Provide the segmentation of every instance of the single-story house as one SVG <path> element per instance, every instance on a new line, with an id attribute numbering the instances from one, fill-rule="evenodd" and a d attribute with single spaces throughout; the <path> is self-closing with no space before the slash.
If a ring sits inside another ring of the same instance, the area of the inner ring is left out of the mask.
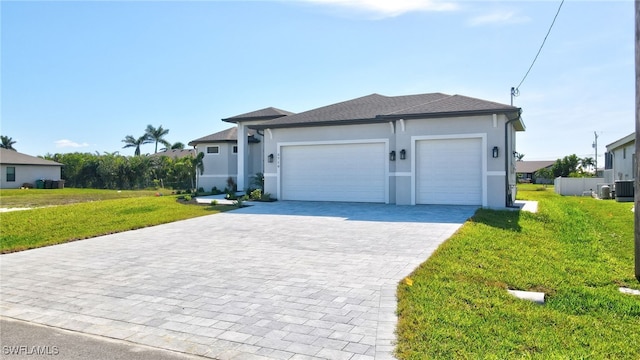
<path id="1" fill-rule="evenodd" d="M 518 181 L 522 182 L 540 184 L 549 184 L 553 183 L 553 179 L 547 179 L 537 178 L 534 174 L 538 171 L 545 168 L 550 169 L 556 161 L 516 161 L 516 172 Z"/>
<path id="2" fill-rule="evenodd" d="M 0 148 L 0 188 L 6 189 L 11 188 L 19 188 L 26 184 L 35 185 L 37 180 L 55 180 L 57 181 L 61 179 L 61 169 L 64 164 L 28 155 L 4 148 Z"/>
<path id="3" fill-rule="evenodd" d="M 281 200 L 371 202 L 403 205 L 426 204 L 450 204 L 473 205 L 492 208 L 502 208 L 513 205 L 516 184 L 515 153 L 516 132 L 525 130 L 520 108 L 465 96 L 429 93 L 403 96 L 386 96 L 374 94 L 294 114 L 283 110 L 269 108 L 224 119 L 236 127 L 189 142 L 200 152 L 204 152 L 204 174 L 200 176 L 199 183 L 214 179 L 235 177 L 239 189 L 248 189 L 250 177 L 261 171 L 264 175 L 264 191 Z"/>
<path id="4" fill-rule="evenodd" d="M 637 172 L 636 165 L 636 152 L 635 139 L 636 135 L 635 132 L 606 145 L 605 162 L 605 178 L 611 183 L 617 180 L 634 180 Z"/>

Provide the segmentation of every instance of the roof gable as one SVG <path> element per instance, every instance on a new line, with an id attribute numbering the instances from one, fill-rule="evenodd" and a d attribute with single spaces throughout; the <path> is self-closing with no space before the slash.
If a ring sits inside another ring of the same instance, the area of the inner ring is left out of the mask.
<path id="1" fill-rule="evenodd" d="M 634 132 L 605 146 L 607 150 L 608 151 L 612 151 L 635 141 L 635 132 Z"/>
<path id="2" fill-rule="evenodd" d="M 237 142 L 237 127 L 235 126 L 213 134 L 212 134 L 190 141 L 187 145 L 194 146 L 201 143 L 209 143 L 232 142 Z M 247 135 L 249 139 L 249 142 L 259 142 L 255 137 L 257 131 L 252 129 L 247 129 Z"/>
<path id="3" fill-rule="evenodd" d="M 290 115 L 294 114 L 294 113 L 284 110 L 272 107 L 266 108 L 250 112 L 238 115 L 228 118 L 222 119 L 223 121 L 236 123 L 241 121 L 258 120 L 268 120 Z"/>
<path id="4" fill-rule="evenodd" d="M 28 165 L 51 166 L 63 166 L 63 164 L 53 161 L 44 159 L 21 153 L 16 151 L 3 148 L 0 148 L 0 164 L 7 165 Z"/>

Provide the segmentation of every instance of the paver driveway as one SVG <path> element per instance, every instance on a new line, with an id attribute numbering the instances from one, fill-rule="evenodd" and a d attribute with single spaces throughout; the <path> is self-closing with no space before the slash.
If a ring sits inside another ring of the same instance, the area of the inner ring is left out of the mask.
<path id="1" fill-rule="evenodd" d="M 392 359 L 394 337 L 397 283 L 423 261 L 476 210 L 472 207 L 446 206 L 406 206 L 339 203 L 276 202 L 264 203 L 230 212 L 81 241 L 1 256 L 0 315 L 47 325 L 218 359 Z"/>

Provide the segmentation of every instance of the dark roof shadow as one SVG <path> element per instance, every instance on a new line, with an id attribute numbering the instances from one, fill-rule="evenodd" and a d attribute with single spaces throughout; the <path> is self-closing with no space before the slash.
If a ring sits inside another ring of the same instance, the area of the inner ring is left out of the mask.
<path id="1" fill-rule="evenodd" d="M 233 211 L 234 213 L 276 215 L 300 216 L 335 217 L 351 221 L 400 222 L 443 223 L 452 223 L 461 224 L 468 220 L 477 210 L 478 206 L 438 205 L 423 205 L 409 206 L 385 204 L 337 202 L 284 201 L 277 201 L 268 203 L 252 202 L 245 202 L 247 206 Z"/>
<path id="2" fill-rule="evenodd" d="M 497 210 L 483 209 L 476 212 L 471 219 L 472 222 L 481 223 L 496 228 L 518 232 L 521 232 L 522 229 L 519 222 L 521 210 Z"/>

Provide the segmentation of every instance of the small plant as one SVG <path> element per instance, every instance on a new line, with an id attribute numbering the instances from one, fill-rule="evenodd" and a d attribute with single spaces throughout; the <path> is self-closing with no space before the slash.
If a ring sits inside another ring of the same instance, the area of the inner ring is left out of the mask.
<path id="1" fill-rule="evenodd" d="M 256 173 L 255 175 L 251 177 L 251 184 L 257 187 L 257 188 L 261 190 L 264 189 L 264 174 L 262 173 Z"/>
<path id="2" fill-rule="evenodd" d="M 197 191 L 199 193 L 203 193 L 205 192 L 203 187 L 199 187 Z"/>
<path id="3" fill-rule="evenodd" d="M 250 193 L 250 199 L 253 200 L 261 200 L 262 198 L 262 190 L 258 189 L 254 190 Z"/>
<path id="4" fill-rule="evenodd" d="M 187 202 L 192 200 L 192 199 L 191 195 L 185 195 L 184 198 L 185 202 L 186 200 Z"/>
<path id="5" fill-rule="evenodd" d="M 219 190 L 216 186 L 214 186 L 211 191 L 212 195 L 216 195 L 224 193 L 223 192 Z"/>
<path id="6" fill-rule="evenodd" d="M 245 197 L 239 197 L 241 198 L 237 198 L 234 202 L 233 205 L 239 208 L 243 207 L 243 202 L 244 202 L 243 198 Z"/>
<path id="7" fill-rule="evenodd" d="M 212 206 L 214 206 L 218 205 L 218 200 L 214 199 L 211 203 Z"/>
<path id="8" fill-rule="evenodd" d="M 228 179 L 226 180 L 228 192 L 234 191 L 233 192 L 237 191 L 237 185 L 235 181 L 232 177 L 228 177 Z"/>
<path id="9" fill-rule="evenodd" d="M 262 195 L 260 199 L 262 201 L 272 201 L 273 199 L 271 198 L 271 194 L 269 193 L 266 193 L 262 194 Z"/>

